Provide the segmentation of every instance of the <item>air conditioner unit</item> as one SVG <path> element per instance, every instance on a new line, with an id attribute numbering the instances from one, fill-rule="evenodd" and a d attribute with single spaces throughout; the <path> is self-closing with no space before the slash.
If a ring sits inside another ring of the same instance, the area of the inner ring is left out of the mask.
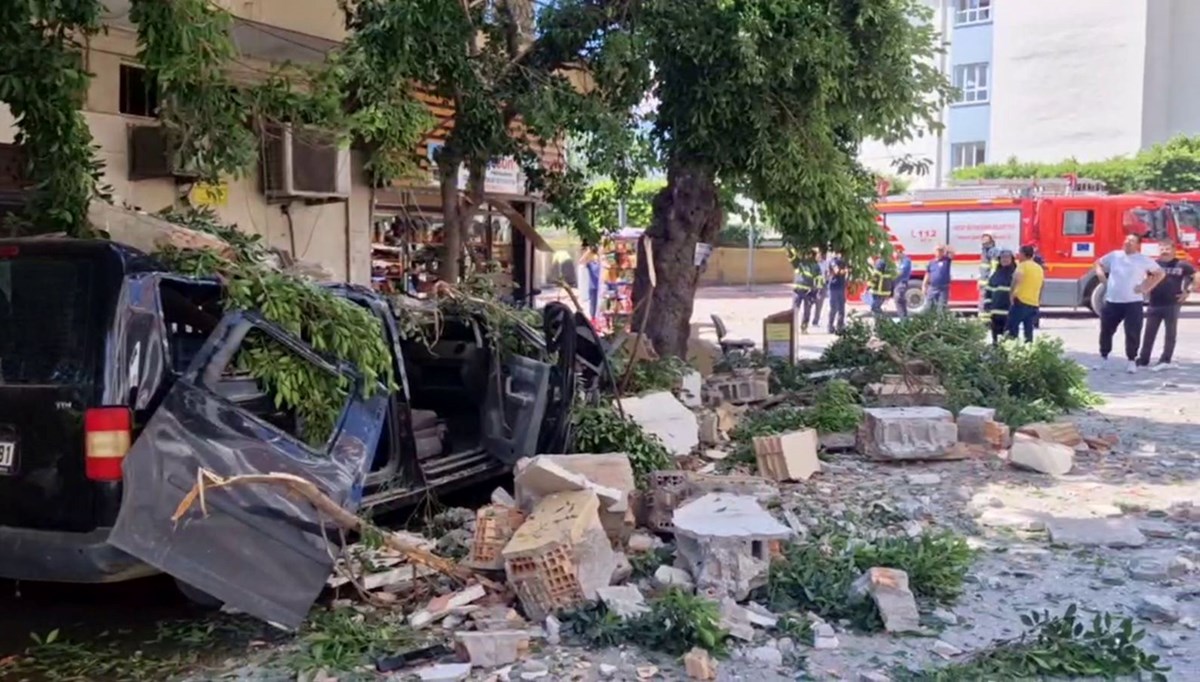
<path id="1" fill-rule="evenodd" d="M 130 180 L 160 179 L 164 178 L 193 179 L 199 177 L 199 173 L 194 169 L 189 168 L 180 160 L 177 146 L 166 129 L 157 125 L 130 125 L 128 129 L 129 152 L 128 159 L 128 176 Z"/>
<path id="2" fill-rule="evenodd" d="M 334 136 L 309 129 L 295 129 L 290 126 L 272 126 L 264 131 L 262 163 L 262 177 L 264 193 L 268 199 L 278 200 L 299 199 L 328 200 L 344 200 L 349 198 L 351 190 L 350 150 L 341 148 Z"/>

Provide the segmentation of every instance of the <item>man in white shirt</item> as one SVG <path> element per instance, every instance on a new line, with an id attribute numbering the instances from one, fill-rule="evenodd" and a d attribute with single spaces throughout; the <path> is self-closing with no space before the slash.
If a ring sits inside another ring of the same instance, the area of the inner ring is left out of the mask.
<path id="1" fill-rule="evenodd" d="M 1124 327 L 1125 349 L 1128 362 L 1126 372 L 1135 373 L 1143 321 L 1143 308 L 1146 295 L 1164 279 L 1164 272 L 1155 260 L 1140 252 L 1141 238 L 1136 235 L 1128 235 L 1124 241 L 1122 250 L 1110 252 L 1096 263 L 1095 270 L 1100 282 L 1106 284 L 1105 301 L 1099 315 L 1101 320 L 1099 345 L 1102 365 L 1112 350 L 1114 335 L 1119 325 Z"/>

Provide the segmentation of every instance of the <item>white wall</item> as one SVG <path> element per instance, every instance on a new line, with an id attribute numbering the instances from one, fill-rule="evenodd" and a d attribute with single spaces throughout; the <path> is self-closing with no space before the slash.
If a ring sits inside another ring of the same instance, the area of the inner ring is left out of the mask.
<path id="1" fill-rule="evenodd" d="M 1137 151 L 1142 143 L 1144 80 L 1146 69 L 1147 3 L 1155 0 L 1006 0 L 998 3 L 994 21 L 993 94 L 990 159 L 1002 161 L 1013 155 L 1026 161 L 1055 161 L 1070 157 L 1082 160 L 1096 160 Z"/>
<path id="2" fill-rule="evenodd" d="M 1170 48 L 1166 57 L 1168 63 L 1165 69 L 1168 75 L 1164 80 L 1169 92 L 1168 100 L 1169 113 L 1164 131 L 1153 131 L 1155 139 L 1147 139 L 1147 144 L 1164 140 L 1179 134 L 1200 135 L 1200 72 L 1197 68 L 1196 52 L 1200 35 L 1200 3 L 1195 0 L 1170 0 L 1169 35 Z"/>

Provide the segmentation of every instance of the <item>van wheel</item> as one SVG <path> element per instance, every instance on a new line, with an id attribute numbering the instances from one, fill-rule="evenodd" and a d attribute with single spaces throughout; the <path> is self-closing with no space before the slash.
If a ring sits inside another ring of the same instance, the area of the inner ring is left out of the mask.
<path id="1" fill-rule="evenodd" d="M 1092 288 L 1087 300 L 1087 306 L 1095 315 L 1099 316 L 1104 304 L 1106 289 L 1106 284 L 1097 282 Z"/>
<path id="2" fill-rule="evenodd" d="M 907 306 L 907 310 L 910 315 L 925 312 L 928 305 L 928 301 L 922 288 L 922 284 L 920 280 L 913 280 L 905 291 L 904 295 Z"/>
<path id="3" fill-rule="evenodd" d="M 175 584 L 180 593 L 192 603 L 205 609 L 215 610 L 220 608 L 224 605 L 223 601 L 191 585 L 176 579 Z"/>

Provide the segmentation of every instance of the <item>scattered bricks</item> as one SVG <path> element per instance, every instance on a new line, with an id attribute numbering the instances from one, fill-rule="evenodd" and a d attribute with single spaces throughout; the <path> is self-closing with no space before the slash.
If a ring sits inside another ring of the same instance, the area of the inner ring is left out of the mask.
<path id="1" fill-rule="evenodd" d="M 502 570 L 504 566 L 503 550 L 512 537 L 525 520 L 526 516 L 521 510 L 513 507 L 494 505 L 488 505 L 477 510 L 474 538 L 468 558 L 464 563 L 469 567 L 480 570 Z"/>
<path id="2" fill-rule="evenodd" d="M 754 624 L 751 618 L 751 612 L 729 597 L 723 597 L 720 602 L 720 626 L 729 632 L 731 636 L 744 641 L 753 641 L 755 636 Z"/>
<path id="3" fill-rule="evenodd" d="M 818 457 L 818 439 L 817 432 L 811 428 L 779 435 L 757 437 L 753 439 L 753 447 L 760 475 L 775 481 L 804 481 L 820 470 L 820 461 Z"/>
<path id="4" fill-rule="evenodd" d="M 678 552 L 696 582 L 698 589 L 710 597 L 729 596 L 737 600 L 745 600 L 752 589 L 763 586 L 771 557 L 770 542 L 791 538 L 792 531 L 780 523 L 751 496 L 711 493 L 687 503 L 675 511 L 674 520 Z"/>
<path id="5" fill-rule="evenodd" d="M 718 427 L 719 418 L 716 412 L 710 409 L 706 409 L 697 413 L 698 419 L 698 435 L 700 444 L 707 447 L 714 447 L 720 444 L 721 440 L 721 434 Z"/>
<path id="6" fill-rule="evenodd" d="M 984 424 L 983 444 L 994 451 L 1004 450 L 1011 447 L 1012 441 L 1011 430 L 1009 426 L 1000 422 L 991 421 Z"/>
<path id="7" fill-rule="evenodd" d="M 885 630 L 889 632 L 916 632 L 920 630 L 920 617 L 915 598 L 909 587 L 909 579 L 907 573 L 898 569 L 875 567 L 865 572 L 851 587 L 851 598 L 862 599 L 869 597 L 874 601 L 884 622 Z"/>
<path id="8" fill-rule="evenodd" d="M 444 618 L 456 609 L 469 605 L 487 595 L 483 586 L 476 584 L 459 591 L 434 598 L 424 608 L 409 615 L 408 622 L 414 628 L 419 629 Z"/>
<path id="9" fill-rule="evenodd" d="M 501 631 L 522 629 L 528 626 L 527 622 L 513 609 L 504 604 L 495 604 L 490 606 L 482 607 L 470 614 L 470 618 L 476 630 L 481 631 Z"/>
<path id="10" fill-rule="evenodd" d="M 1049 423 L 1041 422 L 1024 425 L 1018 429 L 1018 434 L 1025 434 L 1042 440 L 1060 444 L 1075 449 L 1087 449 L 1087 444 L 1075 424 L 1068 422 L 1059 422 Z"/>
<path id="11" fill-rule="evenodd" d="M 706 385 L 717 390 L 724 400 L 735 405 L 743 405 L 762 401 L 770 397 L 770 371 L 767 367 L 753 370 L 739 370 L 732 373 L 713 375 L 707 380 Z"/>
<path id="12" fill-rule="evenodd" d="M 529 651 L 530 637 L 529 632 L 522 630 L 506 630 L 504 631 L 472 632 L 459 632 L 455 634 L 460 659 L 468 661 L 474 668 L 491 668 L 515 663 Z"/>
<path id="13" fill-rule="evenodd" d="M 1073 467 L 1075 452 L 1071 447 L 1057 443 L 1043 440 L 1018 432 L 1009 455 L 1009 460 L 1014 466 L 1054 476 L 1061 476 L 1070 472 Z"/>
<path id="14" fill-rule="evenodd" d="M 970 406 L 962 409 L 959 413 L 957 420 L 959 439 L 962 443 L 989 445 L 986 430 L 989 424 L 996 424 L 995 419 L 996 410 L 992 408 Z"/>
<path id="15" fill-rule="evenodd" d="M 773 483 L 763 477 L 731 474 L 716 475 L 696 472 L 687 474 L 688 485 L 687 492 L 687 498 L 697 497 L 712 493 L 724 493 L 751 496 L 758 500 L 761 504 L 768 504 L 779 499 L 779 488 Z"/>
<path id="16" fill-rule="evenodd" d="M 708 681 L 717 680 L 717 663 L 706 650 L 696 647 L 689 651 L 684 657 L 685 671 L 689 678 L 695 680 Z"/>
<path id="17" fill-rule="evenodd" d="M 901 461 L 941 459 L 951 452 L 958 439 L 957 427 L 950 412 L 939 407 L 912 407 L 908 408 L 869 408 L 864 411 L 864 420 L 858 430 L 857 436 L 859 452 L 870 458 L 887 461 Z"/>
<path id="18" fill-rule="evenodd" d="M 591 484 L 590 488 L 598 493 L 601 500 L 600 520 L 615 547 L 622 547 L 636 526 L 630 496 L 638 490 L 632 465 L 627 454 L 599 454 L 542 455 L 534 459 L 547 461 L 586 478 Z M 610 491 L 622 492 L 622 499 L 615 498 Z"/>
<path id="19" fill-rule="evenodd" d="M 586 599 L 593 599 L 597 589 L 609 584 L 615 565 L 615 557 L 610 543 L 599 520 L 599 500 L 591 490 L 551 494 L 539 502 L 530 517 L 518 530 L 503 551 L 507 578 L 521 602 L 528 617 L 539 621 L 556 611 L 573 606 Z"/>
<path id="20" fill-rule="evenodd" d="M 609 586 L 601 588 L 597 591 L 597 597 L 604 604 L 608 611 L 623 619 L 632 619 L 649 612 L 650 608 L 638 587 L 634 585 L 623 585 L 621 586 Z"/>
<path id="21" fill-rule="evenodd" d="M 872 403 L 881 407 L 921 407 L 932 406 L 941 407 L 945 406 L 948 400 L 946 389 L 938 384 L 931 385 L 924 383 L 877 383 L 866 386 L 864 394 Z"/>
<path id="22" fill-rule="evenodd" d="M 676 456 L 687 456 L 699 443 L 699 425 L 695 414 L 669 392 L 658 392 L 635 397 L 621 399 L 620 403 L 626 415 L 640 426 L 645 432 L 659 437 L 670 453 Z"/>
<path id="23" fill-rule="evenodd" d="M 660 532 L 669 532 L 673 530 L 672 516 L 675 509 L 689 494 L 690 484 L 687 472 L 681 471 L 657 471 L 650 474 L 650 484 L 652 495 L 648 517 L 648 526 L 653 530 Z"/>

